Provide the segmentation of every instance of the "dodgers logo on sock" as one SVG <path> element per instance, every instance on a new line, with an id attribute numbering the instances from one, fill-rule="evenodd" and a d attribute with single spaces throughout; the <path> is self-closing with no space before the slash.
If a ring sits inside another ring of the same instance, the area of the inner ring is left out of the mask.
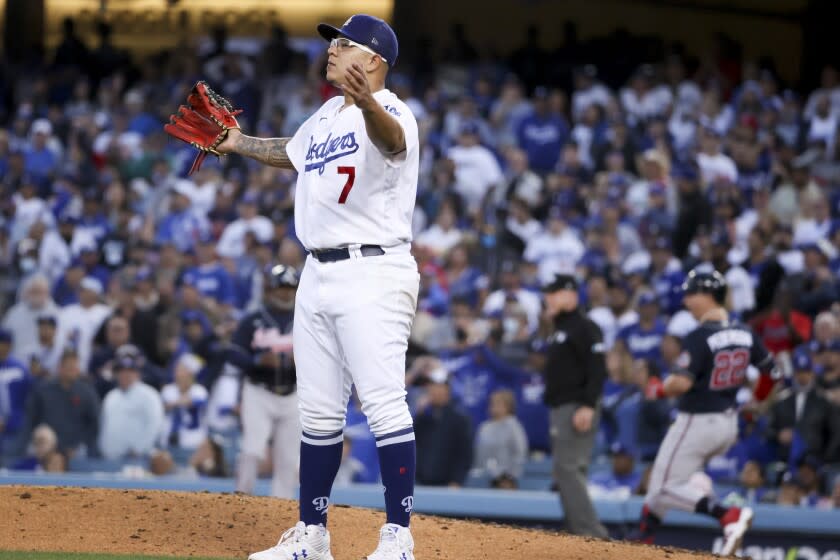
<path id="1" fill-rule="evenodd" d="M 413 496 L 407 496 L 401 501 L 401 505 L 405 507 L 405 512 L 410 514 L 413 509 L 413 504 L 414 500 Z"/>
<path id="2" fill-rule="evenodd" d="M 329 504 L 329 498 L 325 496 L 321 496 L 312 500 L 312 504 L 315 506 L 315 510 L 321 512 L 322 515 L 326 515 Z"/>

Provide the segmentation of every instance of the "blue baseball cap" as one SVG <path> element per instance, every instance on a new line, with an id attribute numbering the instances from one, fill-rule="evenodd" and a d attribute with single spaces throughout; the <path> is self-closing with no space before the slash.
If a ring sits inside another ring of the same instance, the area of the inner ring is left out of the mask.
<path id="1" fill-rule="evenodd" d="M 465 135 L 480 135 L 480 127 L 478 123 L 474 120 L 467 120 L 461 124 L 459 129 L 459 133 Z"/>
<path id="2" fill-rule="evenodd" d="M 148 281 L 152 279 L 152 272 L 149 266 L 145 266 L 138 269 L 135 276 L 135 280 L 138 282 L 143 282 Z"/>
<path id="3" fill-rule="evenodd" d="M 831 340 L 823 347 L 823 351 L 836 352 L 840 352 L 840 339 L 836 338 Z"/>
<path id="4" fill-rule="evenodd" d="M 240 201 L 241 203 L 246 204 L 256 205 L 259 203 L 260 197 L 258 193 L 253 191 L 248 190 L 242 197 Z"/>
<path id="5" fill-rule="evenodd" d="M 808 466 L 812 468 L 813 470 L 818 471 L 822 468 L 822 462 L 819 456 L 811 452 L 807 452 L 797 459 L 796 463 L 797 467 Z"/>
<path id="6" fill-rule="evenodd" d="M 651 185 L 649 189 L 649 195 L 654 196 L 664 196 L 667 194 L 667 190 L 666 186 L 661 183 L 657 182 Z"/>
<path id="7" fill-rule="evenodd" d="M 639 295 L 638 300 L 638 306 L 645 305 L 654 304 L 658 304 L 658 300 L 655 294 L 651 291 L 644 291 Z"/>
<path id="8" fill-rule="evenodd" d="M 383 20 L 370 15 L 358 14 L 352 16 L 345 21 L 340 29 L 325 23 L 321 23 L 316 27 L 319 33 L 325 40 L 330 41 L 338 36 L 343 36 L 355 42 L 366 46 L 381 56 L 390 67 L 394 67 L 398 54 L 398 41 L 393 29 Z"/>
<path id="9" fill-rule="evenodd" d="M 597 230 L 603 230 L 604 226 L 603 219 L 599 216 L 593 215 L 591 216 L 587 216 L 583 226 L 586 231 Z"/>
<path id="10" fill-rule="evenodd" d="M 197 287 L 197 283 L 198 279 L 196 274 L 190 271 L 188 271 L 181 276 L 180 283 L 183 288 L 184 286 Z"/>
<path id="11" fill-rule="evenodd" d="M 554 205 L 549 207 L 547 214 L 548 218 L 551 219 L 564 220 L 564 213 L 563 208 L 559 205 Z"/>
<path id="12" fill-rule="evenodd" d="M 139 370 L 143 368 L 145 364 L 145 358 L 141 350 L 132 344 L 126 344 L 117 348 L 113 361 L 113 371 L 130 370 Z"/>
<path id="13" fill-rule="evenodd" d="M 654 250 L 663 250 L 672 251 L 672 245 L 670 239 L 667 237 L 658 237 L 654 240 L 653 247 Z"/>
<path id="14" fill-rule="evenodd" d="M 813 367 L 811 356 L 807 349 L 799 348 L 794 352 L 792 360 L 793 362 L 793 369 L 796 371 L 811 371 Z"/>
<path id="15" fill-rule="evenodd" d="M 181 320 L 183 324 L 196 322 L 200 323 L 204 323 L 205 318 L 202 312 L 197 310 L 192 309 L 188 309 L 181 312 Z"/>
<path id="16" fill-rule="evenodd" d="M 727 248 L 731 245 L 731 241 L 729 236 L 727 232 L 722 230 L 716 230 L 711 233 L 710 238 L 710 243 L 716 247 Z"/>
<path id="17" fill-rule="evenodd" d="M 547 349 L 548 345 L 546 341 L 540 338 L 535 338 L 530 342 L 529 348 L 530 352 L 539 354 L 544 353 Z"/>
<path id="18" fill-rule="evenodd" d="M 215 244 L 215 240 L 212 234 L 208 231 L 201 231 L 196 235 L 195 239 L 196 245 L 202 245 Z"/>
<path id="19" fill-rule="evenodd" d="M 636 454 L 630 446 L 618 441 L 613 443 L 610 447 L 610 453 L 612 456 L 619 455 L 624 455 L 632 457 Z"/>
<path id="20" fill-rule="evenodd" d="M 622 173 L 610 173 L 607 180 L 607 184 L 610 186 L 623 187 L 628 187 L 630 184 L 630 182 L 626 175 Z"/>
<path id="21" fill-rule="evenodd" d="M 805 486 L 801 478 L 795 473 L 788 470 L 789 471 L 785 471 L 782 477 L 781 482 L 782 485 L 790 485 L 797 486 L 803 488 Z"/>
<path id="22" fill-rule="evenodd" d="M 671 172 L 671 176 L 676 179 L 695 180 L 700 176 L 696 167 L 687 163 L 681 163 L 683 164 L 678 164 L 673 167 Z"/>
<path id="23" fill-rule="evenodd" d="M 25 173 L 21 176 L 18 184 L 20 188 L 27 186 L 38 187 L 38 181 L 36 177 L 30 173 Z"/>
<path id="24" fill-rule="evenodd" d="M 66 224 L 70 224 L 75 225 L 79 223 L 79 218 L 67 212 L 59 214 L 58 221 L 59 225 Z"/>
<path id="25" fill-rule="evenodd" d="M 58 325 L 57 324 L 57 320 L 56 316 L 52 315 L 42 315 L 36 318 L 36 322 L 38 325 L 42 324 L 46 324 L 54 326 Z"/>
<path id="26" fill-rule="evenodd" d="M 794 91 L 789 89 L 787 89 L 782 92 L 781 97 L 783 101 L 788 102 L 798 102 L 799 98 L 798 94 Z"/>

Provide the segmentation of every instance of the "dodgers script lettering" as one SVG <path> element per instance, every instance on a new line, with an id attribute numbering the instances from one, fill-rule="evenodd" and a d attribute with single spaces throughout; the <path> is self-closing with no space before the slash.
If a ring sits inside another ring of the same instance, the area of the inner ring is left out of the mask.
<path id="1" fill-rule="evenodd" d="M 305 173 L 314 170 L 318 170 L 319 175 L 323 174 L 326 163 L 357 152 L 359 148 L 354 132 L 349 132 L 341 136 L 334 136 L 331 132 L 323 142 L 317 143 L 312 135 L 311 136 L 305 159 L 307 163 L 305 167 Z"/>

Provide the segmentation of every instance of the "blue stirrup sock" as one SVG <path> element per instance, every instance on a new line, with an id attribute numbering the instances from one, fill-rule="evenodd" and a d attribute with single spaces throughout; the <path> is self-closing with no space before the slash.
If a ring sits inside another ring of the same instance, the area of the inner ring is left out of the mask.
<path id="1" fill-rule="evenodd" d="M 414 505 L 414 488 L 416 465 L 416 449 L 413 428 L 410 427 L 376 437 L 376 442 L 381 473 L 382 481 L 385 488 L 385 505 L 387 522 L 405 527 L 409 526 L 410 518 Z"/>
<path id="2" fill-rule="evenodd" d="M 302 432 L 300 452 L 300 497 L 299 501 L 300 515 L 300 520 L 307 525 L 327 524 L 327 517 L 331 489 L 341 463 L 343 443 L 343 431 L 339 431 L 332 434 L 315 435 Z"/>

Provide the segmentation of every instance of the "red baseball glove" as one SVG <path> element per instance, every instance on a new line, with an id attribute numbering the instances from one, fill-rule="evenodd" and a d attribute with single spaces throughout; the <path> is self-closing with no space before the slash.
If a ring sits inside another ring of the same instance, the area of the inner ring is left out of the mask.
<path id="1" fill-rule="evenodd" d="M 234 110 L 230 102 L 222 96 L 213 91 L 204 81 L 199 81 L 193 87 L 187 100 L 188 106 L 181 106 L 176 115 L 171 115 L 169 123 L 164 126 L 164 130 L 170 135 L 191 145 L 200 151 L 190 168 L 189 175 L 198 170 L 207 154 L 211 153 L 217 156 L 221 155 L 216 149 L 226 138 L 229 130 L 241 128 L 235 117 L 243 110 Z"/>

